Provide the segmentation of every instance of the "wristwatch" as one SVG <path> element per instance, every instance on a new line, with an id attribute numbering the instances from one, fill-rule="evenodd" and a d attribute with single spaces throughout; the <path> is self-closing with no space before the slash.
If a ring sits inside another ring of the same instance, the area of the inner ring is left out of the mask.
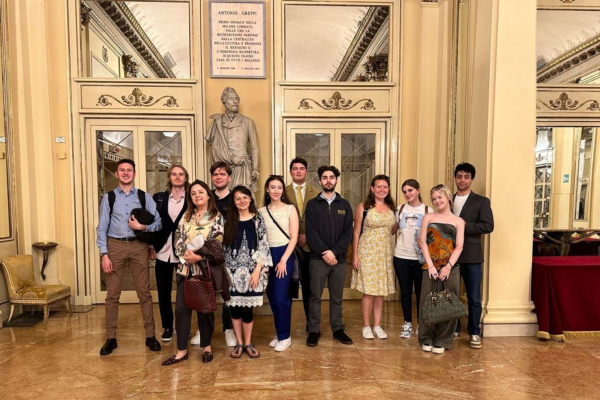
<path id="1" fill-rule="evenodd" d="M 102 253 L 100 254 L 101 258 L 105 255 L 107 255 L 107 253 Z"/>

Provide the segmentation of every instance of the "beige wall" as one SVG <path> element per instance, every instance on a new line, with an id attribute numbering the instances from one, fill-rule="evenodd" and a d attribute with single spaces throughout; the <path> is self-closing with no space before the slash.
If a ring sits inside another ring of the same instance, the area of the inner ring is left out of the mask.
<path id="1" fill-rule="evenodd" d="M 571 206 L 574 198 L 573 194 L 574 182 L 574 143 L 576 136 L 576 128 L 553 128 L 554 156 L 551 199 L 551 217 L 550 228 L 570 228 L 573 220 L 573 215 L 571 212 Z M 569 182 L 563 183 L 563 175 L 569 175 Z"/>

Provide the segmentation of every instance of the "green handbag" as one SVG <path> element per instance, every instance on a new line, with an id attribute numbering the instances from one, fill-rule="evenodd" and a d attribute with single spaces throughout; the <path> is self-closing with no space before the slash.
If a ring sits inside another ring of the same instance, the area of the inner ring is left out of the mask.
<path id="1" fill-rule="evenodd" d="M 445 281 L 442 281 L 444 289 L 441 291 L 436 293 L 436 280 L 433 285 L 433 291 L 427 295 L 421 307 L 420 319 L 427 325 L 433 325 L 457 319 L 466 316 L 467 312 L 463 304 L 455 293 L 447 289 Z"/>

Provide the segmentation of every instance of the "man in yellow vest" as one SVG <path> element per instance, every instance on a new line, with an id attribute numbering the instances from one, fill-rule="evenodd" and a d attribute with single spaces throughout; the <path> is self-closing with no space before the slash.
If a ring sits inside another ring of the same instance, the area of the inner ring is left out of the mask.
<path id="1" fill-rule="evenodd" d="M 310 249 L 307 243 L 305 232 L 305 206 L 307 202 L 318 195 L 320 191 L 307 182 L 307 162 L 304 158 L 297 157 L 290 162 L 290 173 L 294 182 L 286 187 L 286 192 L 287 196 L 297 207 L 300 218 L 298 242 L 297 245 L 300 250 L 299 253 L 304 255 L 299 262 L 300 283 L 302 288 L 302 297 L 308 329 L 310 287 L 310 274 L 309 269 L 310 253 Z"/>

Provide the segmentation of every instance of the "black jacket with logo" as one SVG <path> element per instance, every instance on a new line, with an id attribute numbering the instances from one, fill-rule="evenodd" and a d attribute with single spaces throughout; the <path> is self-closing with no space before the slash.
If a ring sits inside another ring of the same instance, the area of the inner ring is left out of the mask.
<path id="1" fill-rule="evenodd" d="M 319 195 L 307 202 L 305 211 L 306 227 L 306 237 L 311 250 L 311 258 L 321 259 L 324 251 L 331 250 L 339 262 L 346 262 L 346 255 L 347 249 L 352 242 L 353 230 L 353 215 L 352 208 L 349 202 L 342 198 L 340 194 L 336 192 L 336 196 L 330 206 L 324 198 Z"/>

